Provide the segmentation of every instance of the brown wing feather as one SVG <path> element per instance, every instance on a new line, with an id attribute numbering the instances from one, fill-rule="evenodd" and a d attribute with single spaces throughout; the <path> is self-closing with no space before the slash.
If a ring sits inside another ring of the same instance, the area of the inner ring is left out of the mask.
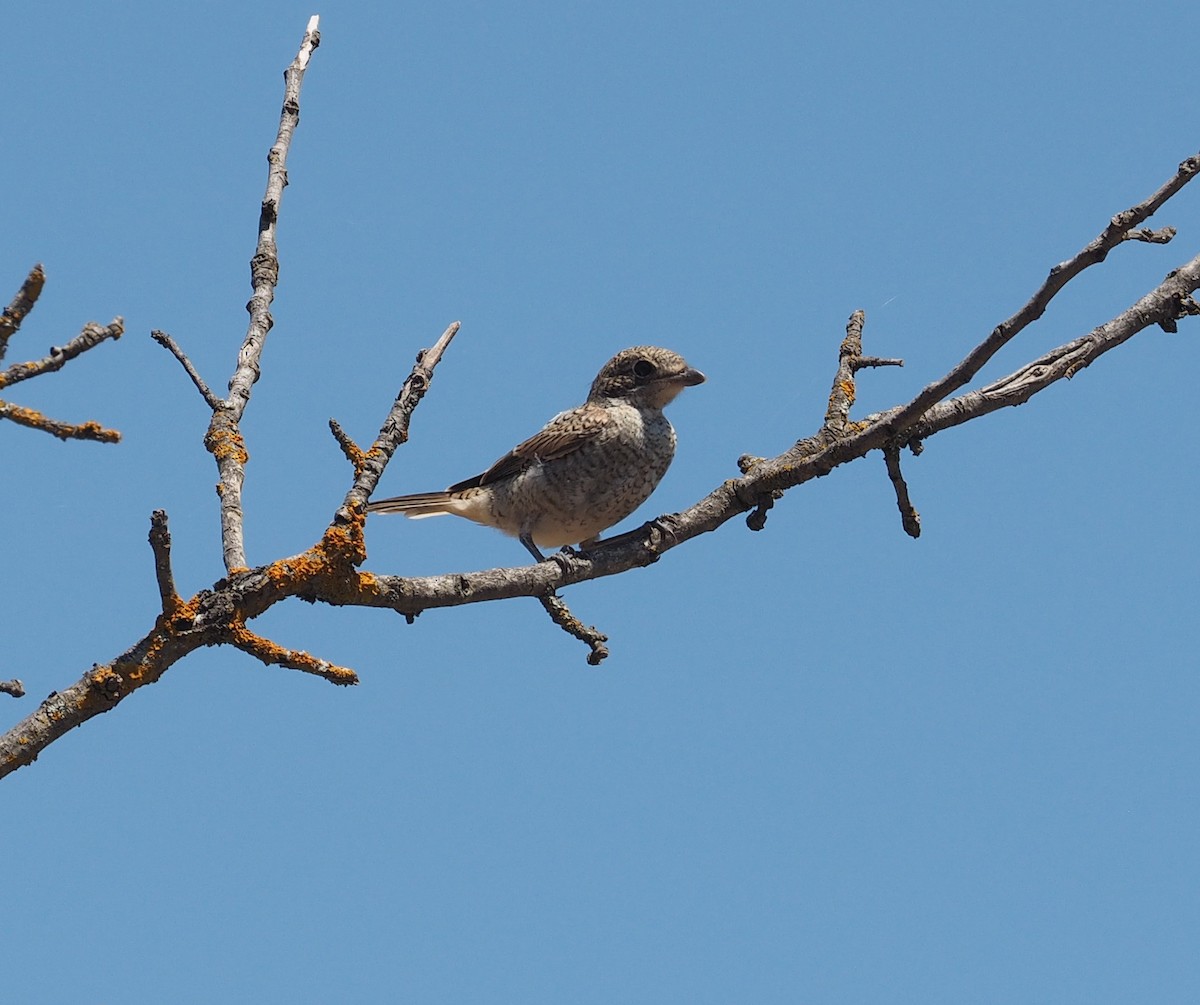
<path id="1" fill-rule="evenodd" d="M 536 460 L 552 460 L 569 455 L 602 431 L 611 420 L 606 408 L 590 403 L 577 408 L 560 414 L 553 419 L 540 431 L 514 448 L 481 474 L 450 486 L 447 491 L 454 492 L 489 484 L 518 474 Z"/>

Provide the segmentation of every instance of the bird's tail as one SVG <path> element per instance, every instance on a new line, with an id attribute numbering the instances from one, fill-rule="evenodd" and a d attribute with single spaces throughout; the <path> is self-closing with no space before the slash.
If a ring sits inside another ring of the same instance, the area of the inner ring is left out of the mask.
<path id="1" fill-rule="evenodd" d="M 440 491 L 407 495 L 374 501 L 368 504 L 367 513 L 400 513 L 409 518 L 420 518 L 446 514 L 454 511 L 450 504 L 454 497 L 448 491 Z"/>

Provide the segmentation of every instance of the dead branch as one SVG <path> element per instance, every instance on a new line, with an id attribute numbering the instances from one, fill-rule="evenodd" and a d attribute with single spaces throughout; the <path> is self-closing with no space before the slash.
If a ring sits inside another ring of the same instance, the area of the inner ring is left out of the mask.
<path id="1" fill-rule="evenodd" d="M 1168 241 L 1168 231 L 1134 231 L 1200 170 L 1200 155 L 1186 160 L 1172 178 L 1146 201 L 1115 217 L 1093 242 L 1053 270 L 1028 303 L 909 403 L 857 420 L 850 418 L 859 368 L 900 363 L 862 355 L 864 314 L 852 314 L 841 350 L 823 427 L 775 458 L 742 457 L 740 477 L 728 479 L 684 512 L 665 515 L 589 549 L 533 565 L 427 577 L 403 577 L 359 571 L 366 557 L 363 533 L 364 506 L 396 448 L 408 438 L 409 421 L 458 325 L 450 325 L 432 349 L 421 352 L 370 449 L 363 452 L 335 422 L 331 427 L 353 469 L 353 483 L 320 540 L 304 553 L 251 569 L 241 567 L 240 504 L 221 511 L 239 528 L 235 536 L 223 521 L 223 543 L 230 575 L 185 602 L 174 594 L 165 515 L 155 514 L 150 535 L 163 610 L 150 632 L 109 664 L 96 665 L 72 686 L 53 695 L 0 739 L 0 777 L 32 761 L 55 739 L 161 677 L 169 667 L 202 645 L 233 645 L 265 663 L 289 666 L 345 685 L 358 680 L 351 671 L 273 643 L 251 632 L 246 624 L 282 600 L 295 597 L 332 604 L 387 608 L 411 619 L 425 610 L 525 596 L 539 598 L 562 627 L 588 642 L 595 660 L 602 658 L 604 637 L 549 600 L 557 589 L 651 564 L 665 553 L 751 510 L 751 525 L 761 529 L 767 511 L 781 494 L 878 449 L 883 452 L 910 534 L 919 526 L 899 466 L 899 450 L 908 445 L 915 455 L 930 436 L 1003 407 L 1019 405 L 1151 326 L 1173 330 L 1179 320 L 1200 313 L 1192 294 L 1200 287 L 1200 255 L 1190 260 L 1118 316 L 982 388 L 953 397 L 997 350 L 1040 316 L 1049 302 L 1069 281 L 1126 241 Z M 226 470 L 236 473 L 238 496 L 246 457 L 237 426 L 259 366 L 275 272 L 273 227 L 283 175 L 271 174 L 260 236 L 260 252 L 254 263 L 256 301 L 228 400 L 216 402 L 208 447 L 217 456 L 224 492 Z M 290 73 L 279 142 L 273 150 L 272 171 L 281 170 L 297 107 L 299 78 L 316 43 L 315 18 Z M 189 369 L 193 382 L 204 395 L 204 383 Z"/>
<path id="2" fill-rule="evenodd" d="M 257 246 L 251 261 L 252 296 L 246 307 L 251 319 L 229 386 L 229 396 L 222 400 L 210 391 L 180 347 L 166 333 L 155 333 L 156 340 L 174 353 L 214 413 L 204 443 L 217 462 L 224 565 L 231 572 L 246 567 L 242 489 L 248 455 L 239 425 L 251 395 L 252 386 L 258 379 L 266 337 L 274 323 L 270 308 L 280 273 L 275 229 L 287 179 L 286 162 L 292 139 L 299 122 L 299 99 L 304 75 L 311 57 L 320 42 L 318 15 L 312 16 L 297 54 L 285 72 L 285 93 L 277 135 L 268 155 L 268 180 L 260 211 Z"/>
<path id="3" fill-rule="evenodd" d="M 84 325 L 80 333 L 62 346 L 52 346 L 47 356 L 41 359 L 12 365 L 0 372 L 0 389 L 44 374 L 60 370 L 66 363 L 107 340 L 118 340 L 124 332 L 123 319 L 118 317 L 105 327 L 91 321 Z M 75 424 L 54 420 L 35 410 L 0 400 L 0 419 L 7 419 L 25 427 L 44 431 L 64 440 L 71 439 L 118 442 L 121 433 L 103 427 L 93 421 Z M 5 356 L 9 341 L 36 303 L 44 287 L 45 275 L 40 264 L 34 266 L 12 302 L 0 315 L 0 361 Z"/>
<path id="4" fill-rule="evenodd" d="M 39 263 L 34 265 L 22 286 L 10 304 L 0 315 L 0 362 L 6 354 L 9 339 L 19 328 L 24 319 L 32 309 L 41 293 L 45 282 L 45 275 L 42 265 Z"/>

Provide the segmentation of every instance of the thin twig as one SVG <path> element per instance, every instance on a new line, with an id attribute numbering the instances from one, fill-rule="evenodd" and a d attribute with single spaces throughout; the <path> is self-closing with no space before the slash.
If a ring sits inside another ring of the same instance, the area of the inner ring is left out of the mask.
<path id="1" fill-rule="evenodd" d="M 279 274 L 276 227 L 287 175 L 286 162 L 290 144 L 299 120 L 299 100 L 304 74 L 312 54 L 319 44 L 319 19 L 315 14 L 310 20 L 297 55 L 285 72 L 285 93 L 277 136 L 268 156 L 268 180 L 260 212 L 257 248 L 251 260 L 252 297 L 246 306 L 251 319 L 229 387 L 229 399 L 215 410 L 206 442 L 218 465 L 223 557 L 227 571 L 245 568 L 244 522 L 241 502 L 247 453 L 238 427 L 250 398 L 252 384 L 258 379 L 266 336 L 274 324 L 270 311 Z"/>
<path id="2" fill-rule="evenodd" d="M 884 453 L 888 474 L 894 489 L 898 506 L 902 519 L 903 528 L 908 535 L 915 539 L 920 536 L 921 528 L 919 513 L 913 505 L 909 495 L 907 484 L 902 473 L 898 446 L 893 444 L 884 448 Z"/>
<path id="3" fill-rule="evenodd" d="M 461 327 L 460 322 L 454 321 L 444 331 L 432 347 L 419 352 L 411 372 L 404 382 L 372 446 L 366 453 L 361 467 L 357 469 L 354 483 L 347 495 L 339 514 L 339 519 L 349 519 L 349 509 L 362 507 L 375 489 L 384 470 L 398 447 L 408 439 L 408 432 L 412 414 L 429 387 L 434 370 Z"/>
<path id="4" fill-rule="evenodd" d="M 160 330 L 152 330 L 151 335 L 152 339 L 172 353 L 180 363 L 191 380 L 210 408 L 215 411 L 225 404 L 207 385 L 196 369 L 191 361 L 169 334 Z"/>
<path id="5" fill-rule="evenodd" d="M 338 443 L 344 455 L 353 467 L 356 476 L 360 471 L 365 459 L 365 454 L 344 429 L 336 419 L 330 418 L 329 425 L 331 432 Z"/>
<path id="6" fill-rule="evenodd" d="M 910 402 L 895 412 L 892 422 L 894 431 L 904 431 L 933 406 L 967 384 L 998 351 L 1028 325 L 1040 318 L 1055 295 L 1070 281 L 1087 268 L 1103 261 L 1112 249 L 1126 240 L 1134 228 L 1150 217 L 1171 197 L 1200 172 L 1200 153 L 1181 162 L 1174 176 L 1143 202 L 1113 217 L 1108 226 L 1091 242 L 1070 259 L 1054 267 L 1043 284 L 1020 310 L 999 325 L 957 365 L 940 379 L 928 385 Z"/>
<path id="7" fill-rule="evenodd" d="M 829 398 L 825 420 L 825 427 L 836 433 L 843 431 L 849 420 L 849 413 L 856 396 L 855 375 L 855 362 L 862 355 L 862 334 L 865 321 L 865 312 L 860 309 L 853 312 L 846 325 L 846 333 L 839 350 L 839 364 Z"/>
<path id="8" fill-rule="evenodd" d="M 0 315 L 0 361 L 4 358 L 9 340 L 16 331 L 35 304 L 44 286 L 45 274 L 40 262 L 32 268 L 22 286 L 10 304 Z"/>
<path id="9" fill-rule="evenodd" d="M 107 428 L 94 421 L 75 424 L 61 422 L 50 418 L 35 410 L 0 400 L 0 419 L 6 419 L 26 427 L 48 433 L 62 440 L 80 440 L 110 443 L 120 442 L 121 436 L 119 431 Z"/>
<path id="10" fill-rule="evenodd" d="M 307 652 L 286 649 L 252 632 L 241 623 L 235 625 L 231 633 L 230 644 L 254 657 L 266 665 L 277 665 L 318 676 L 340 686 L 358 685 L 359 679 L 354 671 L 316 658 Z"/>
<path id="11" fill-rule="evenodd" d="M 1168 226 L 1157 230 L 1146 228 L 1126 233 L 1123 239 L 1127 241 L 1137 241 L 1156 244 L 1168 244 L 1176 235 L 1176 228 Z"/>
<path id="12" fill-rule="evenodd" d="M 156 509 L 151 516 L 151 528 L 149 534 L 149 541 L 155 561 L 155 573 L 164 615 L 171 616 L 177 612 L 182 603 L 175 586 L 171 563 L 171 542 L 166 511 Z"/>
<path id="13" fill-rule="evenodd" d="M 80 333 L 61 347 L 52 347 L 48 355 L 42 359 L 13 365 L 0 372 L 0 387 L 10 386 L 45 373 L 58 371 L 69 361 L 109 339 L 118 340 L 124 332 L 123 319 L 117 316 L 107 327 L 91 321 L 85 324 Z"/>
<path id="14" fill-rule="evenodd" d="M 1157 325 L 1172 327 L 1177 320 L 1200 312 L 1190 294 L 1200 288 L 1200 255 L 1173 271 L 1161 285 L 1111 320 L 1099 326 L 1087 335 L 1059 346 L 1015 371 L 987 385 L 936 405 L 911 428 L 905 440 L 922 440 L 933 434 L 1006 407 L 1021 405 L 1057 381 L 1073 377 L 1100 357 L 1147 328 Z"/>
<path id="15" fill-rule="evenodd" d="M 853 312 L 846 325 L 846 334 L 839 348 L 839 364 L 829 398 L 824 429 L 835 435 L 843 435 L 849 424 L 849 414 L 856 397 L 856 375 L 859 370 L 867 368 L 905 365 L 902 359 L 867 356 L 862 355 L 862 339 L 866 313 L 860 309 Z"/>
<path id="16" fill-rule="evenodd" d="M 587 659 L 588 665 L 597 666 L 610 654 L 604 643 L 608 640 L 607 636 L 600 632 L 593 626 L 585 626 L 570 610 L 562 599 L 555 593 L 538 597 L 539 601 L 554 623 L 566 632 L 589 646 L 590 650 Z"/>

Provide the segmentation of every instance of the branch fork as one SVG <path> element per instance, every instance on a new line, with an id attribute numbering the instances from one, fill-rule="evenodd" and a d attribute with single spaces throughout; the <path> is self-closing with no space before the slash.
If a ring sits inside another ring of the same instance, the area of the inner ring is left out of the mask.
<path id="1" fill-rule="evenodd" d="M 900 468 L 900 452 L 907 445 L 916 456 L 929 436 L 1000 408 L 1021 404 L 1056 381 L 1070 376 L 1154 324 L 1173 331 L 1179 319 L 1200 313 L 1194 294 L 1200 287 L 1200 255 L 1173 271 L 1162 283 L 1116 317 L 988 385 L 955 396 L 994 354 L 1037 318 L 1066 283 L 1128 241 L 1162 244 L 1174 236 L 1170 227 L 1151 232 L 1141 225 L 1200 171 L 1200 155 L 1184 160 L 1173 177 L 1147 200 L 1114 217 L 1100 235 L 1072 258 L 1055 266 L 1027 304 L 991 332 L 952 369 L 905 404 L 857 421 L 851 418 L 859 369 L 900 365 L 902 361 L 862 355 L 863 312 L 857 310 L 849 319 L 822 427 L 775 458 L 742 457 L 739 476 L 723 482 L 688 509 L 596 544 L 583 553 L 531 565 L 427 577 L 388 576 L 359 570 L 365 559 L 365 504 L 397 447 L 407 440 L 409 422 L 459 324 L 453 324 L 417 359 L 372 446 L 364 452 L 336 421 L 329 427 L 353 471 L 353 482 L 319 542 L 302 554 L 248 569 L 242 539 L 241 487 L 248 456 L 239 426 L 259 370 L 278 270 L 275 228 L 286 178 L 286 154 L 298 119 L 300 81 L 319 40 L 315 17 L 285 78 L 285 100 L 277 139 L 270 152 L 267 192 L 261 206 L 259 240 L 252 263 L 251 321 L 225 399 L 213 393 L 169 335 L 154 336 L 179 362 L 213 414 L 206 443 L 218 466 L 226 578 L 185 600 L 176 592 L 166 515 L 159 510 L 151 518 L 150 542 L 161 611 L 151 631 L 112 662 L 91 667 L 76 684 L 54 694 L 0 740 L 0 776 L 31 762 L 54 740 L 158 678 L 173 664 L 201 646 L 233 645 L 264 663 L 295 668 L 343 685 L 357 681 L 352 671 L 261 637 L 247 627 L 253 619 L 287 597 L 394 610 L 410 620 L 428 609 L 519 597 L 537 597 L 556 623 L 589 646 L 589 662 L 596 664 L 607 654 L 604 635 L 575 619 L 554 591 L 563 586 L 619 574 L 650 563 L 666 552 L 749 511 L 748 523 L 761 527 L 771 506 L 786 491 L 878 449 L 883 453 L 906 531 L 916 537 L 921 525 Z M 0 320 L 0 356 L 39 294 L 43 278 L 36 268 Z M 45 363 L 24 365 L 44 373 L 66 356 L 71 343 Z"/>

